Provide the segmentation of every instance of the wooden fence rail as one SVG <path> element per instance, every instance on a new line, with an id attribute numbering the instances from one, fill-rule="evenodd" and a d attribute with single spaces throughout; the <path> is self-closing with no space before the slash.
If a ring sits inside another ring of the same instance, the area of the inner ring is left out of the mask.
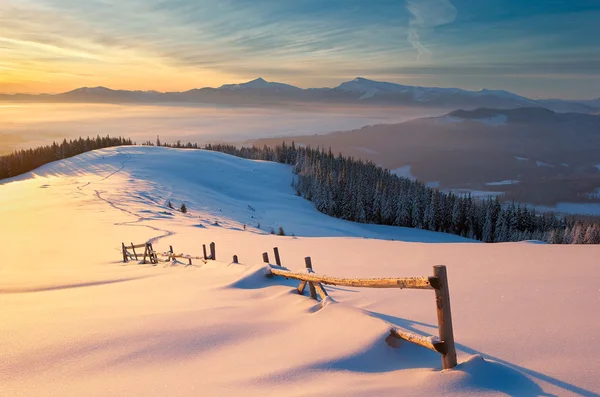
<path id="1" fill-rule="evenodd" d="M 425 289 L 432 290 L 434 289 L 431 283 L 437 281 L 432 277 L 391 278 L 377 278 L 355 279 L 341 278 L 322 276 L 316 274 L 304 273 L 294 273 L 290 271 L 271 268 L 271 273 L 278 276 L 310 282 L 318 282 L 324 284 L 338 286 L 376 288 Z"/>
<path id="2" fill-rule="evenodd" d="M 432 336 L 428 337 L 415 334 L 396 328 L 390 329 L 390 335 L 424 347 L 441 354 L 443 370 L 453 368 L 457 365 L 457 361 L 451 315 L 447 274 L 445 266 L 437 265 L 433 267 L 433 276 L 425 277 L 393 278 L 372 278 L 358 279 L 340 278 L 319 275 L 313 272 L 311 257 L 305 257 L 305 263 L 308 273 L 300 273 L 292 272 L 280 266 L 275 267 L 268 262 L 268 253 L 263 253 L 263 261 L 269 264 L 269 277 L 277 276 L 299 280 L 298 293 L 302 295 L 308 284 L 311 298 L 317 299 L 317 294 L 323 302 L 329 296 L 322 284 L 351 287 L 378 288 L 388 288 L 434 290 L 435 296 L 439 337 Z"/>

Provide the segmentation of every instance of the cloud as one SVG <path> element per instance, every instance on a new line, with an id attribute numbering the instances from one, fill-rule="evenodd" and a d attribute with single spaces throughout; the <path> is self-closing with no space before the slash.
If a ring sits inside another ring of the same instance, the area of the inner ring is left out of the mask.
<path id="1" fill-rule="evenodd" d="M 419 59 L 431 57 L 432 53 L 422 42 L 420 38 L 420 32 L 435 28 L 435 27 L 451 23 L 455 20 L 457 14 L 457 10 L 450 0 L 406 0 L 406 6 L 411 16 L 409 23 L 409 28 L 407 37 L 409 42 L 417 51 Z"/>

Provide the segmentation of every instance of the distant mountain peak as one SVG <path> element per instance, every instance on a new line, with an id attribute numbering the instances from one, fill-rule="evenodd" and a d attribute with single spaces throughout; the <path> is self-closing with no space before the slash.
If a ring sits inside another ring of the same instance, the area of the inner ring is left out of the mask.
<path id="1" fill-rule="evenodd" d="M 245 83 L 239 84 L 239 86 L 253 87 L 258 88 L 267 87 L 267 86 L 272 83 L 266 81 L 261 77 L 256 78 L 256 79 L 249 81 Z"/>
<path id="2" fill-rule="evenodd" d="M 261 77 L 255 79 L 244 83 L 234 84 L 227 84 L 223 85 L 218 89 L 231 90 L 256 89 L 271 89 L 275 91 L 287 90 L 289 91 L 294 90 L 301 91 L 301 89 L 297 87 L 290 85 L 282 83 L 274 82 L 269 82 Z"/>
<path id="3" fill-rule="evenodd" d="M 71 92 L 84 92 L 103 91 L 113 91 L 113 90 L 103 86 L 97 86 L 95 87 L 83 87 L 72 90 Z"/>

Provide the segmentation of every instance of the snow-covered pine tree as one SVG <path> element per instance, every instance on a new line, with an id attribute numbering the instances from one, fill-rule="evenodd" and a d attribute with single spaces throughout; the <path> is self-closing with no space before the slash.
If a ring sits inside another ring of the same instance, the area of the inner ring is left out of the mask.
<path id="1" fill-rule="evenodd" d="M 572 237 L 571 238 L 572 244 L 582 244 L 584 243 L 585 235 L 585 231 L 582 224 L 578 222 L 577 222 L 573 228 L 571 232 L 572 233 Z"/>
<path id="2" fill-rule="evenodd" d="M 494 242 L 494 229 L 493 208 L 491 200 L 487 200 L 486 203 L 485 220 L 483 226 L 482 237 L 482 241 L 487 242 Z"/>

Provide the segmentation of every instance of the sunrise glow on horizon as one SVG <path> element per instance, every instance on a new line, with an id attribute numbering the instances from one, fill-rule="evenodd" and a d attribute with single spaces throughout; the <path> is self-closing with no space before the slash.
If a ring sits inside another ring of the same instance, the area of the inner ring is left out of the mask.
<path id="1" fill-rule="evenodd" d="M 173 91 L 247 81 L 259 77 L 304 87 L 330 87 L 357 76 L 411 85 L 450 87 L 504 89 L 531 97 L 594 98 L 600 96 L 600 49 L 597 40 L 600 3 L 585 0 L 565 1 L 533 0 L 529 1 L 411 0 L 404 1 L 314 0 L 283 1 L 135 0 L 78 1 L 70 0 L 4 0 L 0 5 L 0 93 L 58 93 L 84 86 L 105 86 L 116 89 Z"/>

